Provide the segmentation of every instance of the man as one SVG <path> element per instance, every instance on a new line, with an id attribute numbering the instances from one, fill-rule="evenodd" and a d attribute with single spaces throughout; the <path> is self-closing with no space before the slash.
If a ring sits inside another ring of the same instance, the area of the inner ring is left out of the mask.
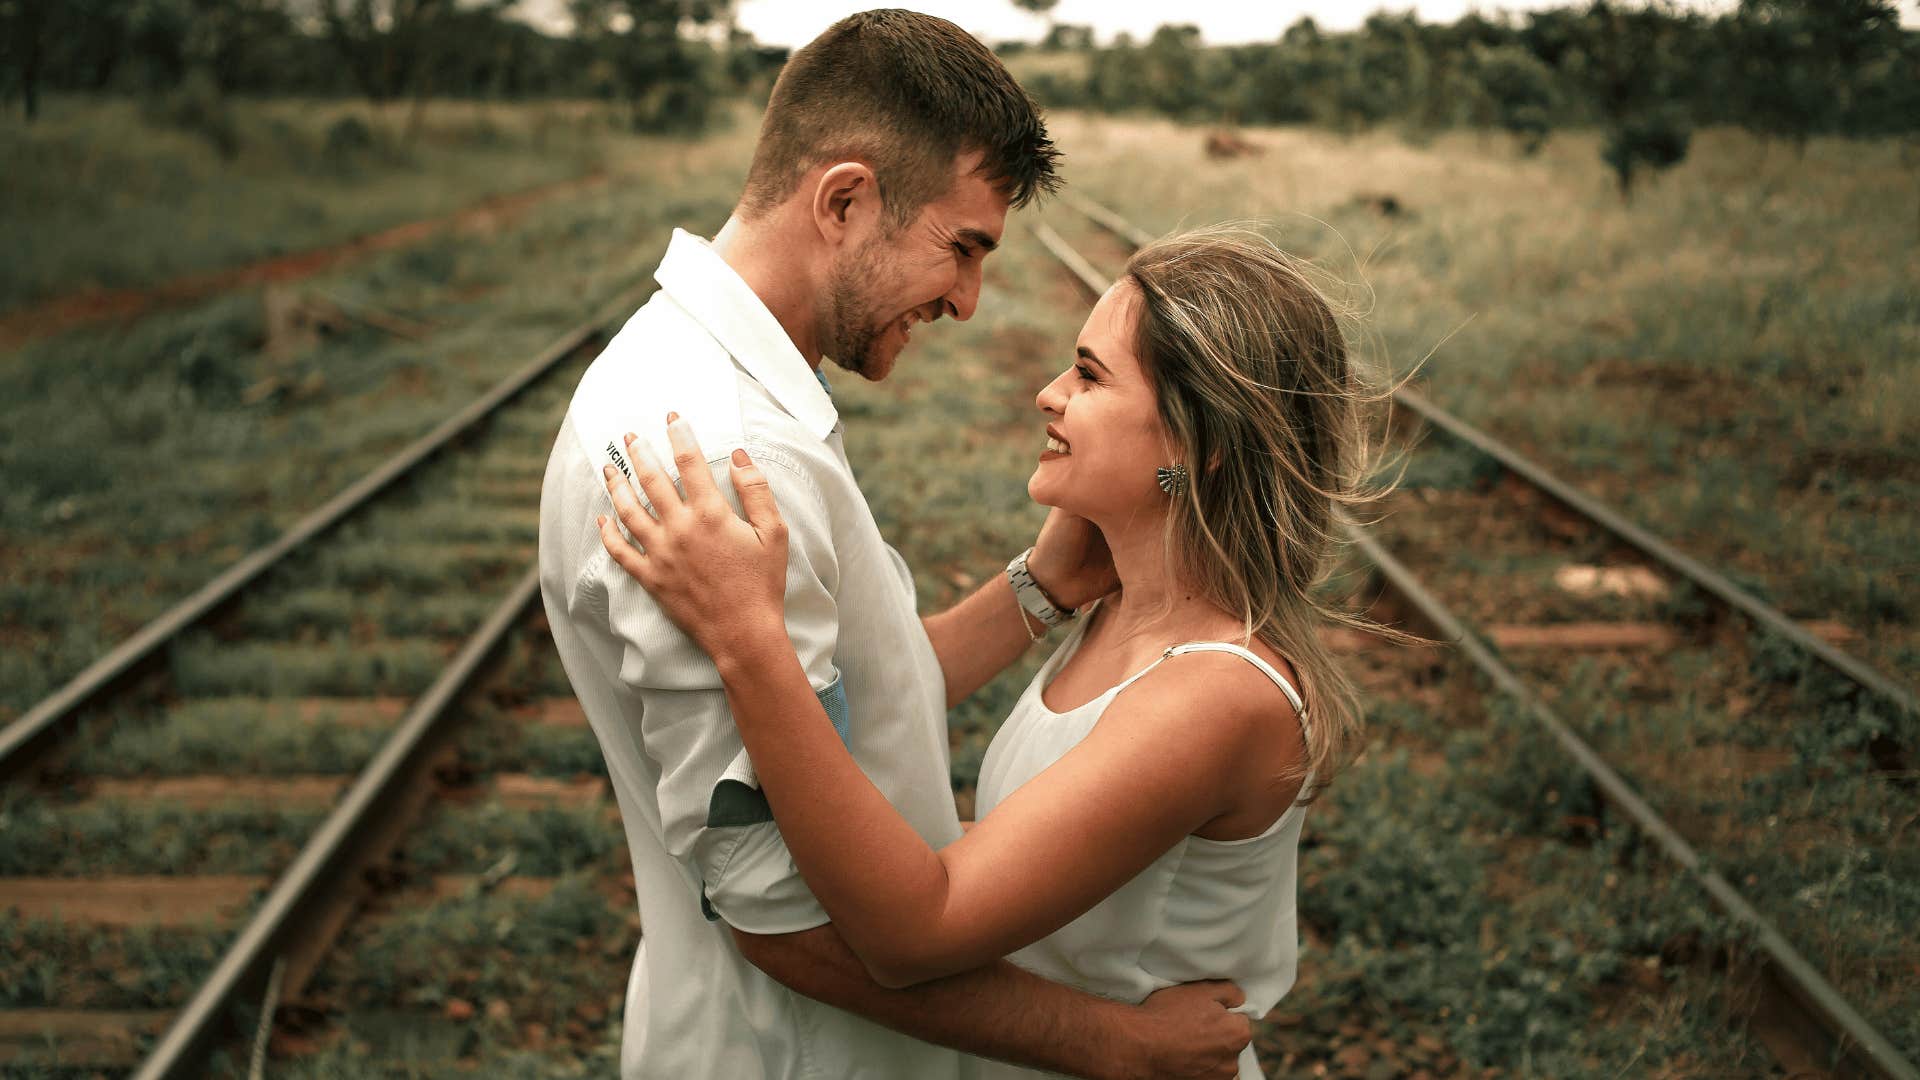
<path id="1" fill-rule="evenodd" d="M 984 47 L 947 21 L 900 11 L 872 11 L 843 20 L 793 57 L 774 88 L 741 202 L 711 246 L 678 230 L 656 275 L 662 290 L 629 321 L 582 379 L 553 451 L 543 486 L 540 561 L 543 598 L 561 658 L 604 752 L 628 836 L 642 919 L 642 940 L 628 985 L 623 1077 L 960 1077 L 968 1059 L 938 1045 L 1088 1077 L 1220 1075 L 1247 1040 L 1235 990 L 1221 983 L 1169 988 L 1135 1008 L 1048 983 L 1005 963 L 902 991 L 879 986 L 844 943 L 797 873 L 742 748 L 715 668 L 604 552 L 595 519 L 612 512 L 602 470 L 628 471 L 624 433 L 644 433 L 662 463 L 671 456 L 662 431 L 669 410 L 688 419 L 716 472 L 744 445 L 766 473 L 791 535 L 786 607 L 789 631 L 827 711 L 863 769 L 928 842 L 943 846 L 961 833 L 949 790 L 945 713 L 949 688 L 902 560 L 881 538 L 846 461 L 834 406 L 817 368 L 824 356 L 870 380 L 884 378 L 919 323 L 973 315 L 984 257 L 998 244 L 1008 210 L 1053 187 L 1055 152 L 1032 102 Z M 934 619 L 946 653 L 965 645 L 972 668 L 955 677 L 976 685 L 981 664 L 1003 666 L 1025 646 L 1009 605 L 1000 640 L 959 642 Z"/>

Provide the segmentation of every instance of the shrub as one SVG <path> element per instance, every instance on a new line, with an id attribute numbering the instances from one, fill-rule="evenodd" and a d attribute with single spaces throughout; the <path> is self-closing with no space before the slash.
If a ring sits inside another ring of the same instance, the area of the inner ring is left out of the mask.
<path id="1" fill-rule="evenodd" d="M 1678 108 L 1667 107 L 1631 117 L 1611 127 L 1601 153 L 1604 161 L 1614 170 L 1618 187 L 1623 200 L 1630 200 L 1633 183 L 1644 168 L 1665 169 L 1685 159 L 1693 127 Z"/>
<path id="2" fill-rule="evenodd" d="M 358 116 L 348 115 L 333 122 L 326 131 L 322 148 L 322 160 L 331 171 L 342 173 L 351 172 L 375 145 L 374 133 Z"/>
<path id="3" fill-rule="evenodd" d="M 226 160 L 236 156 L 240 147 L 240 137 L 232 112 L 213 75 L 203 68 L 192 71 L 176 86 L 151 103 L 147 114 L 150 121 L 178 128 L 203 137 Z"/>

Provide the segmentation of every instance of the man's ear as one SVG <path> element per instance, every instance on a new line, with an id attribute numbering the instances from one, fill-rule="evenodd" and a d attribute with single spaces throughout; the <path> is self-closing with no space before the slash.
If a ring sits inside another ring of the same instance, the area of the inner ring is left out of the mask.
<path id="1" fill-rule="evenodd" d="M 845 242 L 849 236 L 866 228 L 879 216 L 880 202 L 876 179 L 870 167 L 861 162 L 843 162 L 832 166 L 823 173 L 814 189 L 811 211 L 815 227 L 830 245 L 837 246 Z"/>

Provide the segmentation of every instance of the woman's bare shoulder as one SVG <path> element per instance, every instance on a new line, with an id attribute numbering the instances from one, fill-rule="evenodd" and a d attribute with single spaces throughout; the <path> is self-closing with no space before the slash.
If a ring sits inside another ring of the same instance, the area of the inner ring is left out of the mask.
<path id="1" fill-rule="evenodd" d="M 1233 652 L 1197 651 L 1168 656 L 1115 697 L 1100 722 L 1114 721 L 1118 726 L 1169 725 L 1180 730 L 1183 736 L 1216 744 L 1223 753 L 1239 755 L 1259 750 L 1279 750 L 1287 757 L 1304 754 L 1304 738 L 1290 699 L 1259 667 Z M 1284 678 L 1293 679 L 1291 666 L 1258 641 L 1250 650 L 1274 667 Z"/>

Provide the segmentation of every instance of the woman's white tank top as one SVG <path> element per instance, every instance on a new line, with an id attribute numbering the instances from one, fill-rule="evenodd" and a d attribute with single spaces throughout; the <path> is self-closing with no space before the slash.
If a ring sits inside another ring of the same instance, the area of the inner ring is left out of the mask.
<path id="1" fill-rule="evenodd" d="M 1010 956 L 1014 963 L 1051 980 L 1135 1004 L 1157 990 L 1177 983 L 1213 979 L 1231 979 L 1245 991 L 1246 1003 L 1238 1010 L 1256 1018 L 1265 1015 L 1293 986 L 1297 966 L 1296 885 L 1297 848 L 1306 806 L 1296 803 L 1258 837 L 1221 842 L 1189 835 L 1122 887 L 1060 930 Z M 977 793 L 977 817 L 984 818 L 1005 796 L 1061 758 L 1090 732 L 1114 697 L 1169 656 L 1202 651 L 1230 652 L 1252 662 L 1280 687 L 1306 726 L 1305 708 L 1295 688 L 1267 662 L 1244 647 L 1224 642 L 1191 643 L 1170 648 L 1151 665 L 1083 705 L 1059 714 L 1042 704 L 1042 691 L 1076 650 L 1089 620 L 1086 616 L 1037 673 L 990 744 L 982 763 Z M 1051 1075 L 999 1063 L 985 1063 L 980 1076 L 994 1080 Z M 1239 1076 L 1244 1080 L 1263 1076 L 1250 1047 L 1241 1056 Z"/>

